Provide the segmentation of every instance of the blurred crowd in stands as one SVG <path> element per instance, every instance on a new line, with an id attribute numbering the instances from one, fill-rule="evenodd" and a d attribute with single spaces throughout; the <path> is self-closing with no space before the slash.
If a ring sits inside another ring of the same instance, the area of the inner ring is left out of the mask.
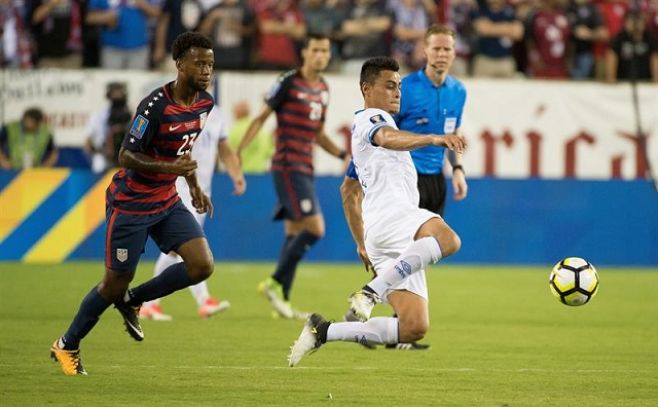
<path id="1" fill-rule="evenodd" d="M 65 68 L 94 67 L 113 69 L 176 69 L 169 55 L 173 39 L 183 31 L 198 30 L 208 35 L 214 43 L 217 70 L 285 70 L 299 64 L 298 50 L 302 38 L 309 33 L 324 33 L 334 39 L 334 56 L 331 70 L 335 72 L 358 72 L 363 60 L 376 55 L 392 55 L 408 70 L 417 69 L 424 64 L 421 43 L 425 29 L 432 23 L 448 24 L 457 32 L 457 61 L 454 68 L 456 76 L 596 79 L 609 82 L 630 77 L 658 81 L 658 0 L 0 0 L 0 66 L 24 69 L 54 67 Z"/>

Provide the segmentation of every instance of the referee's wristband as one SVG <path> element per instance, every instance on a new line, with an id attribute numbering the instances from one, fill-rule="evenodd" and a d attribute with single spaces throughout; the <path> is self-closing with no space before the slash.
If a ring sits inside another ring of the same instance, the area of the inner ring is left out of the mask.
<path id="1" fill-rule="evenodd" d="M 464 175 L 465 175 L 465 173 L 464 169 L 462 165 L 455 165 L 452 167 L 452 171 L 453 173 L 458 170 L 461 170 Z"/>

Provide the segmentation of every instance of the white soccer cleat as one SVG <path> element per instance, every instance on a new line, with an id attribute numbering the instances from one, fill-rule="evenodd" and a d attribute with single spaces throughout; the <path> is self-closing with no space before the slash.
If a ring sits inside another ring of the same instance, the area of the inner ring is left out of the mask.
<path id="1" fill-rule="evenodd" d="M 291 351 L 288 357 L 289 366 L 292 367 L 296 366 L 306 354 L 312 353 L 322 346 L 326 341 L 327 332 L 330 322 L 326 321 L 320 314 L 312 314 L 307 320 L 301 333 L 298 338 L 291 347 Z"/>
<path id="2" fill-rule="evenodd" d="M 173 319 L 171 315 L 165 314 L 159 304 L 143 304 L 139 312 L 139 319 L 148 319 L 156 321 L 170 321 Z"/>
<path id="3" fill-rule="evenodd" d="M 348 300 L 350 307 L 351 314 L 359 321 L 363 322 L 367 321 L 370 317 L 372 310 L 377 303 L 381 302 L 378 296 L 374 293 L 363 290 L 359 290 L 351 295 Z"/>
<path id="4" fill-rule="evenodd" d="M 199 306 L 198 313 L 201 318 L 206 319 L 214 315 L 222 312 L 230 308 L 231 304 L 226 300 L 219 300 L 211 297 L 206 300 L 203 305 Z"/>
<path id="5" fill-rule="evenodd" d="M 295 313 L 290 304 L 290 303 L 284 300 L 283 295 L 282 286 L 272 278 L 268 278 L 260 283 L 258 287 L 258 291 L 267 298 L 273 308 L 280 317 L 288 319 L 292 319 L 295 318 Z"/>

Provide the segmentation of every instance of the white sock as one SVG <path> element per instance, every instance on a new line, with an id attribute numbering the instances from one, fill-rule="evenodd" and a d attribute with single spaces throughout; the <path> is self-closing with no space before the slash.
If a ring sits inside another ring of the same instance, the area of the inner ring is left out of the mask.
<path id="1" fill-rule="evenodd" d="M 182 258 L 180 256 L 161 253 L 156 262 L 154 269 L 154 278 L 161 274 L 164 270 L 170 266 L 182 261 Z M 158 305 L 160 302 L 160 298 L 143 303 L 144 306 L 154 305 Z"/>
<path id="2" fill-rule="evenodd" d="M 207 285 L 205 281 L 201 281 L 195 285 L 189 286 L 189 288 L 199 307 L 203 305 L 210 296 L 209 291 Z"/>
<path id="3" fill-rule="evenodd" d="M 370 281 L 367 285 L 378 295 L 382 297 L 389 288 L 397 284 L 410 275 L 425 268 L 430 264 L 438 262 L 442 257 L 441 250 L 437 240 L 433 237 L 426 237 L 415 241 L 399 256 L 391 267 L 378 274 L 377 277 Z"/>
<path id="4" fill-rule="evenodd" d="M 366 344 L 391 344 L 398 343 L 399 337 L 398 319 L 391 317 L 374 317 L 365 322 L 341 322 L 331 323 L 328 328 L 327 335 L 327 342 L 332 341 L 337 341 L 356 342 Z"/>

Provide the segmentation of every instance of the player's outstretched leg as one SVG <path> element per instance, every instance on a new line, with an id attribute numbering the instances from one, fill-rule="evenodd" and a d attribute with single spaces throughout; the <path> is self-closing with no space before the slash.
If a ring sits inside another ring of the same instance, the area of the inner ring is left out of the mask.
<path id="1" fill-rule="evenodd" d="M 311 314 L 304 326 L 300 335 L 291 348 L 291 351 L 288 358 L 289 366 L 294 367 L 301 361 L 302 357 L 315 351 L 327 341 L 327 331 L 330 324 L 325 318 L 318 314 Z"/>
<path id="2" fill-rule="evenodd" d="M 398 327 L 398 319 L 389 317 L 374 317 L 365 322 L 332 322 L 328 321 L 318 314 L 312 314 L 308 319 L 300 335 L 291 348 L 288 360 L 291 367 L 297 365 L 305 355 L 311 353 L 316 350 L 326 342 L 336 341 L 353 342 L 366 346 L 395 343 L 399 342 Z"/>

